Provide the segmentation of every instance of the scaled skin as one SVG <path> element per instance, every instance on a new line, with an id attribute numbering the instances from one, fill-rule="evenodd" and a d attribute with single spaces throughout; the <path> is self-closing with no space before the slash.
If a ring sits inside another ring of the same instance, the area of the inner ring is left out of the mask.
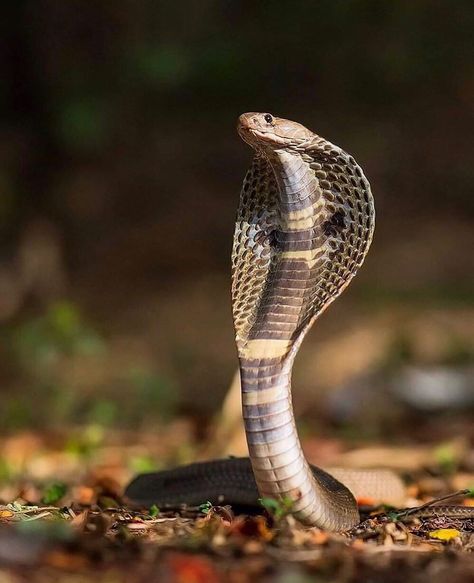
<path id="1" fill-rule="evenodd" d="M 345 530 L 359 521 L 356 502 L 349 490 L 325 472 L 312 473 L 303 455 L 295 426 L 291 397 L 291 375 L 294 358 L 303 339 L 312 324 L 349 283 L 364 260 L 373 235 L 375 213 L 369 185 L 360 168 L 351 156 L 298 123 L 276 117 L 271 114 L 250 112 L 239 117 L 238 133 L 255 151 L 255 157 L 242 188 L 234 236 L 232 286 L 233 311 L 242 386 L 243 416 L 252 467 L 261 497 L 291 499 L 294 515 L 305 524 L 333 530 Z"/>

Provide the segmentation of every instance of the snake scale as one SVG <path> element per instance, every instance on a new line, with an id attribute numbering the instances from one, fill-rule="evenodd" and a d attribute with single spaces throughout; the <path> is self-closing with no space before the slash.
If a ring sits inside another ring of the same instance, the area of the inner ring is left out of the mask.
<path id="1" fill-rule="evenodd" d="M 250 458 L 205 462 L 157 473 L 138 476 L 128 487 L 125 493 L 130 500 L 146 504 L 198 503 L 207 500 L 247 505 L 255 504 L 258 497 L 290 500 L 292 513 L 303 524 L 336 531 L 348 530 L 359 521 L 357 504 L 350 489 L 326 471 L 309 465 L 304 456 L 295 426 L 291 396 L 291 376 L 294 359 L 304 337 L 314 322 L 348 285 L 365 259 L 372 240 L 375 223 L 374 202 L 369 184 L 362 170 L 351 155 L 298 123 L 263 113 L 241 114 L 238 123 L 238 134 L 256 153 L 243 183 L 235 228 L 232 256 L 232 307 L 241 379 L 243 417 Z M 390 481 L 390 476 L 381 474 L 375 480 Z M 395 490 L 400 484 L 395 478 Z"/>

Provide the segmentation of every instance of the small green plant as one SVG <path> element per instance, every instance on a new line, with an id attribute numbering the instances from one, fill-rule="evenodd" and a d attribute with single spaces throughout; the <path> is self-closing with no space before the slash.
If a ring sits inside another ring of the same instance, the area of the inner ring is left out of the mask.
<path id="1" fill-rule="evenodd" d="M 12 344 L 17 358 L 25 369 L 36 374 L 49 372 L 51 366 L 56 363 L 61 356 L 88 355 L 96 355 L 104 352 L 104 343 L 100 337 L 84 320 L 78 308 L 74 303 L 66 301 L 60 301 L 50 305 L 43 314 L 22 324 L 13 331 Z"/>
<path id="2" fill-rule="evenodd" d="M 91 404 L 91 407 L 87 414 L 89 423 L 101 426 L 110 426 L 114 424 L 118 416 L 119 404 L 111 399 L 103 398 L 98 398 L 95 402 Z"/>
<path id="3" fill-rule="evenodd" d="M 392 509 L 388 511 L 387 510 L 386 514 L 390 521 L 394 522 L 398 522 L 403 513 L 397 510 L 393 509 Z"/>
<path id="4" fill-rule="evenodd" d="M 159 469 L 155 460 L 151 457 L 147 455 L 136 455 L 129 460 L 129 466 L 133 473 L 145 473 L 153 471 Z"/>
<path id="5" fill-rule="evenodd" d="M 60 500 L 67 492 L 67 486 L 63 483 L 59 482 L 55 482 L 48 485 L 44 490 L 42 500 L 42 504 L 54 504 Z"/>
<path id="6" fill-rule="evenodd" d="M 207 501 L 199 506 L 198 509 L 200 513 L 207 515 L 211 510 L 213 506 L 213 504 L 209 501 Z"/>
<path id="7" fill-rule="evenodd" d="M 457 453 L 455 449 L 452 444 L 442 444 L 436 448 L 434 453 L 436 461 L 442 471 L 444 475 L 452 475 L 457 470 L 458 462 L 458 457 Z"/>
<path id="8" fill-rule="evenodd" d="M 292 512 L 294 500 L 289 497 L 283 497 L 282 499 L 278 500 L 271 498 L 260 498 L 259 502 L 276 521 L 280 520 Z"/>
<path id="9" fill-rule="evenodd" d="M 157 517 L 160 511 L 157 505 L 153 504 L 149 509 L 149 513 L 150 517 Z"/>

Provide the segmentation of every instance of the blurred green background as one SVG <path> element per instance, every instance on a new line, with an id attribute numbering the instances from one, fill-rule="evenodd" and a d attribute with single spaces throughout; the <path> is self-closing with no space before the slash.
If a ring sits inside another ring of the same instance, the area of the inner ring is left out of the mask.
<path id="1" fill-rule="evenodd" d="M 120 428 L 152 426 L 182 415 L 206 421 L 218 410 L 236 365 L 229 297 L 230 249 L 239 188 L 252 154 L 235 133 L 236 116 L 245 111 L 266 111 L 299 121 L 354 154 L 372 183 L 378 214 L 376 237 L 369 258 L 353 286 L 324 317 L 304 345 L 296 366 L 295 390 L 299 415 L 310 424 L 316 414 L 337 425 L 363 421 L 375 430 L 426 411 L 463 417 L 473 401 L 474 264 L 472 143 L 473 117 L 473 2 L 343 0 L 253 2 L 249 0 L 150 1 L 5 0 L 0 25 L 0 392 L 0 430 L 5 431 L 91 423 Z M 367 402 L 380 404 L 376 420 L 368 413 Z M 409 398 L 419 389 L 421 402 Z"/>

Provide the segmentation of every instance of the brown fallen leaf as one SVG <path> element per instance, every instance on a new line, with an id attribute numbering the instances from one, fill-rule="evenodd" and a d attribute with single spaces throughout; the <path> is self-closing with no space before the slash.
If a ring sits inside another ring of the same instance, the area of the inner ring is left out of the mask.
<path id="1" fill-rule="evenodd" d="M 220 583 L 221 579 L 211 562 L 206 558 L 189 555 L 182 553 L 174 553 L 166 558 L 166 562 L 171 574 L 170 581 L 178 583 Z"/>
<path id="2" fill-rule="evenodd" d="M 359 506 L 375 506 L 377 501 L 373 498 L 369 497 L 358 497 L 357 496 L 356 501 Z"/>
<path id="3" fill-rule="evenodd" d="M 79 504 L 84 505 L 92 505 L 96 500 L 96 492 L 94 488 L 87 486 L 79 486 L 74 490 L 73 494 L 74 500 L 76 500 Z"/>
<path id="4" fill-rule="evenodd" d="M 265 517 L 261 516 L 256 516 L 254 517 L 239 517 L 233 521 L 229 528 L 229 532 L 233 535 L 237 535 L 249 538 L 261 539 L 265 541 L 273 540 L 274 534 L 267 526 Z"/>
<path id="5" fill-rule="evenodd" d="M 15 515 L 13 511 L 7 509 L 4 509 L 0 510 L 0 520 L 8 520 L 14 517 Z"/>
<path id="6" fill-rule="evenodd" d="M 318 545 L 323 545 L 327 543 L 329 539 L 329 536 L 327 532 L 317 529 L 313 529 L 312 532 L 311 541 Z"/>
<path id="7" fill-rule="evenodd" d="M 87 566 L 88 562 L 87 558 L 83 555 L 73 554 L 60 550 L 55 549 L 49 552 L 45 555 L 44 562 L 50 566 L 71 571 L 76 571 Z"/>

